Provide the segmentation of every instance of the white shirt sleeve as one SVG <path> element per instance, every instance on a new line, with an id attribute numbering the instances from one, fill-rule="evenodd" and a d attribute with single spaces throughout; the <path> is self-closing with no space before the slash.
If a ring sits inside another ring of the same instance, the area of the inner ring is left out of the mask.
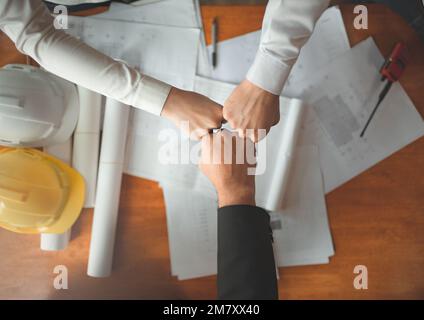
<path id="1" fill-rule="evenodd" d="M 254 62 L 247 75 L 248 80 L 265 90 L 277 95 L 280 95 L 289 74 L 300 52 L 300 48 L 304 45 L 311 35 L 316 21 L 329 4 L 329 0 L 269 0 L 266 10 L 262 28 L 261 42 Z"/>
<path id="2" fill-rule="evenodd" d="M 154 114 L 159 115 L 168 96 L 171 87 L 164 83 L 144 75 L 122 62 L 116 61 L 108 57 L 62 31 L 55 29 L 53 24 L 54 19 L 41 0 L 0 0 L 0 28 L 15 44 L 18 50 L 31 57 L 44 68 L 52 73 L 76 84 L 124 103 L 147 111 Z"/>

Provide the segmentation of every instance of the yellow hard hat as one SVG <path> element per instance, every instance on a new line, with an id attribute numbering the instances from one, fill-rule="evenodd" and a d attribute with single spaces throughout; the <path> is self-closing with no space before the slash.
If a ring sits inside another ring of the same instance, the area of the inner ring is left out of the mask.
<path id="1" fill-rule="evenodd" d="M 72 226 L 78 217 L 83 206 L 85 190 L 84 180 L 78 172 L 59 160 L 43 152 L 33 149 L 21 149 L 5 148 L 0 151 L 0 226 L 11 231 L 21 233 L 63 233 Z"/>

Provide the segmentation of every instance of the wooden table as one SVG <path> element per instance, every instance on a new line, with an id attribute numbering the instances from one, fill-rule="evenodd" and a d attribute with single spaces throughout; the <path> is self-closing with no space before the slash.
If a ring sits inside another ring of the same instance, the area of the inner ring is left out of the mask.
<path id="1" fill-rule="evenodd" d="M 279 291 L 281 299 L 378 299 L 405 298 L 424 299 L 424 139 L 420 139 L 326 196 L 329 216 L 336 254 L 328 265 L 284 268 L 280 270 Z M 65 252 L 42 252 L 39 248 L 39 236 L 14 234 L 0 229 L 0 298 L 60 298 L 67 299 L 82 298 L 139 298 L 214 299 L 216 295 L 215 276 L 181 282 L 170 276 L 170 264 L 165 211 L 162 193 L 157 183 L 125 175 L 123 180 L 113 276 L 106 279 L 94 279 L 86 275 L 87 262 L 92 216 L 91 209 L 84 212 L 73 229 L 73 240 Z M 380 5 L 369 5 L 369 30 L 358 31 L 353 29 L 353 5 L 342 5 L 342 11 L 352 46 L 372 34 L 383 53 L 387 55 L 395 41 L 404 40 L 412 51 L 411 63 L 401 82 L 422 115 L 424 115 L 424 47 L 410 27 L 399 17 L 388 9 Z M 208 39 L 211 20 L 215 15 L 220 17 L 220 41 L 260 28 L 264 6 L 204 6 L 202 10 Z M 4 37 L 0 34 L 0 66 L 12 62 L 25 62 L 25 57 L 19 54 Z M 69 271 L 69 289 L 60 291 L 53 289 L 53 268 L 57 265 L 66 265 Z M 361 291 L 353 289 L 353 270 L 356 265 L 367 265 L 369 274 L 369 289 Z"/>

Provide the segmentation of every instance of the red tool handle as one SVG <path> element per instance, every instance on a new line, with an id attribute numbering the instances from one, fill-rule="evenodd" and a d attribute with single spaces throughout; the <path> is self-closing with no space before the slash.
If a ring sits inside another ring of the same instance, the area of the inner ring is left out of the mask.
<path id="1" fill-rule="evenodd" d="M 395 82 L 399 80 L 403 73 L 406 67 L 408 60 L 408 51 L 406 45 L 402 42 L 398 42 L 395 46 L 389 57 L 385 62 L 380 71 L 383 78 L 388 80 L 391 82 Z"/>

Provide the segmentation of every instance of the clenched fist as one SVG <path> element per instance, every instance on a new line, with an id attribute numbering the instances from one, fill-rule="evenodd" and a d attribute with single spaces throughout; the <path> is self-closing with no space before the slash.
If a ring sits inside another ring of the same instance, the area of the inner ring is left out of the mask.
<path id="1" fill-rule="evenodd" d="M 208 135 L 202 138 L 202 150 L 201 160 L 199 164 L 200 169 L 215 187 L 218 194 L 219 207 L 223 207 L 233 205 L 255 205 L 255 176 L 248 171 L 254 169 L 256 165 L 256 158 L 253 154 L 248 155 L 248 153 L 255 153 L 255 145 L 249 140 L 238 137 L 236 133 L 231 133 L 225 130 L 222 130 L 217 133 Z"/>
<path id="2" fill-rule="evenodd" d="M 162 111 L 161 115 L 174 123 L 179 128 L 183 129 L 184 133 L 190 136 L 190 139 L 199 140 L 213 129 L 220 128 L 223 121 L 222 107 L 205 96 L 193 92 L 181 90 L 176 88 L 172 88 L 167 100 Z M 181 125 L 185 122 L 188 122 L 189 127 Z"/>
<path id="3" fill-rule="evenodd" d="M 223 111 L 223 117 L 233 129 L 237 129 L 241 138 L 250 138 L 253 142 L 257 142 L 264 137 L 268 133 L 272 126 L 276 125 L 280 121 L 279 104 L 279 97 L 255 85 L 248 80 L 244 80 L 232 93 L 225 103 Z M 262 129 L 262 132 L 257 130 Z"/>

